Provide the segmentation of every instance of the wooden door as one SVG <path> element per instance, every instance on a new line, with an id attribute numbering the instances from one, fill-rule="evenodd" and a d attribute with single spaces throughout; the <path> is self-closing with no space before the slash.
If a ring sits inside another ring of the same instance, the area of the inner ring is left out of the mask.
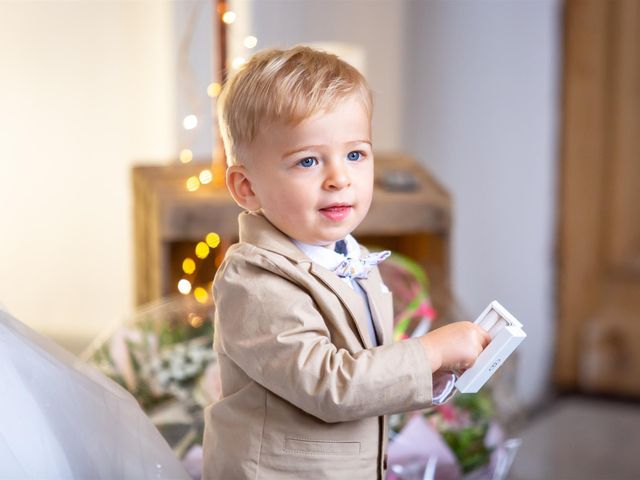
<path id="1" fill-rule="evenodd" d="M 559 318 L 555 376 L 557 386 L 566 389 L 640 397 L 640 0 L 567 0 L 565 7 L 565 41 L 562 149 L 561 155 L 559 236 L 558 253 Z"/>

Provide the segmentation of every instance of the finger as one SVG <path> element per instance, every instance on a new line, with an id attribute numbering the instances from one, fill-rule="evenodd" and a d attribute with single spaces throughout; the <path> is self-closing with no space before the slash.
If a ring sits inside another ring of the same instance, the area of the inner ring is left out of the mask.
<path id="1" fill-rule="evenodd" d="M 481 336 L 481 342 L 483 349 L 491 342 L 491 337 L 488 332 L 481 327 L 478 327 L 479 332 Z"/>

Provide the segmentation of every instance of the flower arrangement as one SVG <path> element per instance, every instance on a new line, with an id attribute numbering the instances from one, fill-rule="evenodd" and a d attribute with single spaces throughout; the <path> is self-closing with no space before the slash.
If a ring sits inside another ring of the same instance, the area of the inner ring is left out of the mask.
<path id="1" fill-rule="evenodd" d="M 93 363 L 102 371 L 132 393 L 180 458 L 184 456 L 194 447 L 199 448 L 204 427 L 203 409 L 218 398 L 220 390 L 217 361 L 212 347 L 213 333 L 212 319 L 213 305 L 199 303 L 186 295 L 168 299 L 145 308 L 129 321 L 108 331 L 88 348 L 83 357 Z"/>
<path id="2" fill-rule="evenodd" d="M 476 394 L 464 394 L 454 397 L 450 402 L 425 411 L 392 416 L 390 423 L 392 434 L 389 450 L 389 472 L 388 479 L 397 479 L 424 478 L 431 461 L 439 479 L 455 480 L 463 478 L 491 478 L 488 472 L 495 470 L 491 457 L 503 440 L 502 431 L 494 419 L 491 399 L 489 393 L 481 392 Z"/>
<path id="3" fill-rule="evenodd" d="M 444 440 L 454 453 L 463 473 L 467 473 L 489 462 L 492 449 L 484 440 L 489 430 L 493 414 L 492 404 L 488 391 L 475 394 L 462 394 L 454 398 L 451 403 L 440 405 L 426 414 L 427 418 L 441 434 Z"/>

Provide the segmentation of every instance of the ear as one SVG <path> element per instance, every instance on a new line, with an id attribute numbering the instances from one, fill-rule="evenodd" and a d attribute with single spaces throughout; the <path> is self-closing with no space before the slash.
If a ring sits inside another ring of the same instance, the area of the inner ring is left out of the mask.
<path id="1" fill-rule="evenodd" d="M 243 208 L 250 211 L 256 211 L 261 208 L 260 201 L 253 190 L 250 178 L 248 176 L 246 167 L 239 165 L 234 165 L 227 168 L 226 175 L 226 181 L 227 187 L 231 195 L 237 204 Z"/>

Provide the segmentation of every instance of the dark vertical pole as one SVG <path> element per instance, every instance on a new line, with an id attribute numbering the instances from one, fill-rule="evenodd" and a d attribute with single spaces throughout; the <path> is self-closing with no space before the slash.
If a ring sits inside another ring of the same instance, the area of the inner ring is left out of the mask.
<path id="1" fill-rule="evenodd" d="M 212 35 L 213 45 L 212 52 L 217 51 L 217 68 L 212 61 L 214 72 L 213 77 L 213 81 L 223 85 L 226 80 L 227 72 L 227 26 L 222 20 L 223 15 L 227 9 L 227 5 L 224 0 L 211 0 L 212 4 Z M 212 152 L 212 163 L 213 185 L 218 188 L 223 188 L 225 184 L 226 159 L 222 141 L 217 120 L 216 101 L 213 97 L 212 102 L 213 128 L 213 137 L 215 140 L 215 147 Z"/>
<path id="2" fill-rule="evenodd" d="M 223 0 L 214 0 L 215 5 L 214 14 L 214 21 L 216 24 L 218 34 L 217 38 L 218 54 L 218 72 L 217 79 L 222 85 L 226 79 L 227 71 L 226 61 L 227 63 L 227 25 L 222 21 L 222 17 L 227 9 L 227 3 Z"/>

